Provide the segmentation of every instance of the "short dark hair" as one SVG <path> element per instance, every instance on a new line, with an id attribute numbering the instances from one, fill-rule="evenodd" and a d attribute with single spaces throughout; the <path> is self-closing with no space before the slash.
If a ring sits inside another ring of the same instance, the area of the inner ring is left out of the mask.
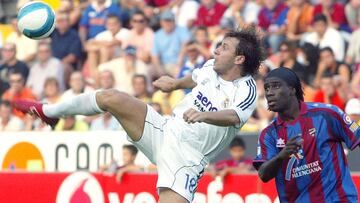
<path id="1" fill-rule="evenodd" d="M 121 20 L 119 16 L 115 14 L 110 13 L 110 14 L 107 15 L 107 19 L 111 19 L 111 18 L 115 19 L 121 23 Z"/>
<path id="2" fill-rule="evenodd" d="M 135 156 L 137 155 L 138 151 L 138 150 L 134 145 L 128 144 L 127 145 L 123 145 L 123 149 L 125 149 L 129 150 L 132 155 Z"/>
<path id="3" fill-rule="evenodd" d="M 320 53 L 328 51 L 329 52 L 334 56 L 334 52 L 333 52 L 332 48 L 327 46 L 328 47 L 325 47 L 321 49 L 320 48 Z"/>
<path id="4" fill-rule="evenodd" d="M 147 23 L 149 21 L 147 17 L 144 12 L 140 10 L 136 10 L 131 16 L 132 19 L 135 15 L 141 15 Z"/>
<path id="5" fill-rule="evenodd" d="M 244 74 L 246 74 L 255 75 L 258 71 L 261 63 L 265 58 L 265 53 L 262 44 L 261 40 L 258 35 L 256 30 L 254 27 L 250 27 L 237 31 L 233 31 L 226 33 L 224 38 L 235 38 L 238 40 L 238 44 L 236 46 L 236 56 L 240 55 L 244 55 L 245 57 L 245 61 L 243 65 Z"/>
<path id="6" fill-rule="evenodd" d="M 322 75 L 321 74 L 321 78 L 333 78 L 334 74 L 329 71 L 324 71 Z"/>
<path id="7" fill-rule="evenodd" d="M 237 147 L 241 147 L 245 149 L 246 149 L 246 146 L 244 140 L 240 137 L 235 137 L 231 142 L 229 146 L 229 148 Z"/>
<path id="8" fill-rule="evenodd" d="M 315 16 L 313 20 L 313 23 L 320 22 L 321 21 L 327 24 L 328 22 L 326 16 L 323 14 L 319 14 Z"/>
<path id="9" fill-rule="evenodd" d="M 132 79 L 134 81 L 135 78 L 142 78 L 146 85 L 147 82 L 147 78 L 146 75 L 142 74 L 135 74 Z"/>
<path id="10" fill-rule="evenodd" d="M 298 43 L 295 41 L 290 40 L 286 40 L 280 43 L 280 47 L 283 46 L 285 46 L 289 48 L 287 49 L 291 52 L 295 51 L 298 47 Z"/>
<path id="11" fill-rule="evenodd" d="M 204 33 L 205 31 L 207 35 L 208 33 L 208 28 L 205 26 L 199 26 L 195 28 L 195 33 L 200 30 L 204 31 Z"/>
<path id="12" fill-rule="evenodd" d="M 10 76 L 10 75 L 14 75 L 18 74 L 21 75 L 22 79 L 24 79 L 25 78 L 23 74 L 20 70 L 15 69 L 11 69 L 10 71 L 9 69 L 9 78 Z"/>

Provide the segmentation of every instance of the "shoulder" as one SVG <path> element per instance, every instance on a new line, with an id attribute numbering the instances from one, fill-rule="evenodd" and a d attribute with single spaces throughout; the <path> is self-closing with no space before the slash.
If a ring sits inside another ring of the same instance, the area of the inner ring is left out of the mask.
<path id="1" fill-rule="evenodd" d="M 336 106 L 331 104 L 315 103 L 306 102 L 307 107 L 309 112 L 320 112 L 324 115 L 329 116 L 335 116 L 337 117 L 344 113 L 340 108 Z"/>
<path id="2" fill-rule="evenodd" d="M 28 67 L 26 63 L 22 61 L 18 61 L 18 63 L 16 65 L 17 67 L 22 68 L 27 68 Z"/>
<path id="3" fill-rule="evenodd" d="M 215 65 L 215 59 L 210 59 L 206 61 L 202 67 L 199 68 L 201 68 L 214 67 Z"/>
<path id="4" fill-rule="evenodd" d="M 259 138 L 260 142 L 262 142 L 266 139 L 270 139 L 272 138 L 274 133 L 276 130 L 275 126 L 276 124 L 275 118 L 266 128 L 261 131 Z"/>

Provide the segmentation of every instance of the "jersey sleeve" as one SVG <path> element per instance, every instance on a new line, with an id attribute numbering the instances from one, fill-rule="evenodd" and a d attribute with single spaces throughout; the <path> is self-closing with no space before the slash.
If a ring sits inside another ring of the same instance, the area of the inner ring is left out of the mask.
<path id="1" fill-rule="evenodd" d="M 210 74 L 212 74 L 209 72 L 213 72 L 214 60 L 215 59 L 211 59 L 209 60 L 202 66 L 198 68 L 195 68 L 192 73 L 192 80 L 197 83 L 198 83 L 198 82 L 201 77 L 201 75 Z"/>
<path id="2" fill-rule="evenodd" d="M 269 128 L 271 127 L 266 127 L 261 133 L 258 142 L 257 150 L 257 154 L 253 161 L 253 165 L 256 170 L 258 170 L 261 165 L 265 162 L 272 159 L 274 157 L 278 154 L 278 150 L 276 146 L 276 142 L 274 137 L 273 137 L 269 131 Z"/>
<path id="3" fill-rule="evenodd" d="M 255 81 L 252 79 L 248 80 L 247 80 L 245 85 L 239 88 L 239 91 L 236 96 L 236 99 L 231 108 L 231 109 L 235 110 L 236 113 L 239 118 L 240 122 L 240 123 L 235 126 L 239 127 L 246 123 L 248 119 L 249 119 L 256 107 L 257 94 Z"/>
<path id="4" fill-rule="evenodd" d="M 356 148 L 360 143 L 360 128 L 358 124 L 354 121 L 346 114 L 339 108 L 335 106 L 331 106 L 333 107 L 330 107 L 333 115 L 331 121 L 332 119 L 332 126 L 334 134 L 344 142 L 348 148 L 352 150 Z"/>

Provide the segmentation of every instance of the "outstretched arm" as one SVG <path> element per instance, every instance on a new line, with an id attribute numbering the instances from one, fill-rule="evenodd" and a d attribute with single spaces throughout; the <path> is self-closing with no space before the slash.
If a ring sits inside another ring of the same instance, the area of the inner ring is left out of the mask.
<path id="1" fill-rule="evenodd" d="M 163 76 L 161 77 L 157 80 L 153 82 L 153 85 L 158 88 L 165 92 L 170 92 L 174 90 L 181 89 L 191 89 L 196 86 L 196 84 L 192 79 L 192 75 L 190 74 L 181 79 L 177 79 L 167 76 Z"/>
<path id="2" fill-rule="evenodd" d="M 240 123 L 240 120 L 235 110 L 229 109 L 222 110 L 214 112 L 208 112 L 210 111 L 203 112 L 192 109 L 188 109 L 183 115 L 184 120 L 189 123 L 204 122 L 210 124 L 221 126 L 234 126 Z"/>

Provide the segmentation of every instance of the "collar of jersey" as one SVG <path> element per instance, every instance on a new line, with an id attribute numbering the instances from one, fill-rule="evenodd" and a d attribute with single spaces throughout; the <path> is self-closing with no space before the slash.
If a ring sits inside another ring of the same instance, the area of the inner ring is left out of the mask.
<path id="1" fill-rule="evenodd" d="M 284 121 L 278 116 L 276 120 L 278 121 L 276 123 L 279 125 L 291 124 L 295 124 L 301 116 L 307 113 L 308 111 L 308 110 L 307 106 L 305 102 L 301 102 L 300 105 L 300 115 L 295 119 L 291 121 Z"/>
<path id="2" fill-rule="evenodd" d="M 247 75 L 239 78 L 232 81 L 228 81 L 223 79 L 218 75 L 218 78 L 216 86 L 223 85 L 231 85 L 233 84 L 237 86 L 237 84 L 239 84 L 241 82 L 250 78 L 250 75 Z"/>

